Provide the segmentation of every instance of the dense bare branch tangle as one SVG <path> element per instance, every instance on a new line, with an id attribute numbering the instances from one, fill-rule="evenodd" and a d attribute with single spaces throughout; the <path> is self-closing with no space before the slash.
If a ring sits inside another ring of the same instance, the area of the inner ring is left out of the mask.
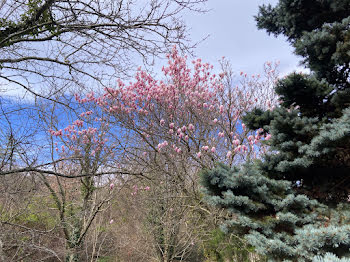
<path id="1" fill-rule="evenodd" d="M 0 16 L 0 69 L 1 83 L 24 88 L 35 96 L 54 97 L 57 91 L 65 87 L 91 88 L 97 85 L 107 85 L 118 76 L 125 76 L 134 71 L 135 65 L 142 61 L 147 64 L 152 63 L 152 59 L 156 56 L 167 51 L 170 45 L 177 44 L 181 49 L 189 51 L 192 47 L 187 34 L 187 28 L 179 16 L 186 10 L 202 11 L 201 4 L 207 0 L 191 0 L 185 1 L 163 0 L 142 1 L 120 0 L 80 0 L 74 1 L 70 0 L 24 1 L 8 0 L 1 3 Z"/>

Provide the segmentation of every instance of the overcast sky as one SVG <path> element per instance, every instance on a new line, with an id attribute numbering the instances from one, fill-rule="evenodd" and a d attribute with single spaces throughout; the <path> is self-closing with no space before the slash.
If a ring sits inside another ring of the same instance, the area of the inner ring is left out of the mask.
<path id="1" fill-rule="evenodd" d="M 261 72 L 264 62 L 269 61 L 280 61 L 280 71 L 282 75 L 297 69 L 301 59 L 293 54 L 293 50 L 284 37 L 275 38 L 273 35 L 268 35 L 266 31 L 257 29 L 254 17 L 258 12 L 258 6 L 264 4 L 270 3 L 274 5 L 279 1 L 275 0 L 249 0 L 245 1 L 239 0 L 208 0 L 207 8 L 211 10 L 205 14 L 191 14 L 183 17 L 190 30 L 191 37 L 195 42 L 208 35 L 208 39 L 201 43 L 195 51 L 196 56 L 200 57 L 205 61 L 215 65 L 217 60 L 224 56 L 231 62 L 235 71 L 244 71 L 252 74 Z"/>

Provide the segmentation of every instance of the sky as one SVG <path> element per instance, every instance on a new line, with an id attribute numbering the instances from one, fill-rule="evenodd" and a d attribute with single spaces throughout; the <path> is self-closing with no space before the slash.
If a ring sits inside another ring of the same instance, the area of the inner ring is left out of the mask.
<path id="1" fill-rule="evenodd" d="M 217 62 L 223 55 L 232 65 L 235 72 L 243 71 L 251 74 L 260 73 L 263 68 L 263 64 L 268 61 L 280 61 L 279 70 L 282 76 L 295 70 L 301 71 L 304 66 L 299 66 L 301 59 L 293 54 L 293 49 L 287 41 L 285 37 L 280 37 L 276 38 L 272 35 L 269 36 L 266 31 L 257 29 L 254 17 L 258 12 L 259 5 L 271 3 L 273 6 L 279 1 L 275 0 L 249 0 L 245 1 L 233 0 L 209 0 L 205 7 L 211 10 L 204 14 L 197 14 L 191 13 L 182 17 L 190 29 L 190 35 L 193 41 L 198 41 L 208 36 L 206 40 L 199 44 L 195 51 L 195 55 L 212 64 L 217 66 Z"/>

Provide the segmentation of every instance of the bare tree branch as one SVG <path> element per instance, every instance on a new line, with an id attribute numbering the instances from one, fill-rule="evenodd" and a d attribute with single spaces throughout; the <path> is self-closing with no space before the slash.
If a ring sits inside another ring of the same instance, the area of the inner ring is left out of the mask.
<path id="1" fill-rule="evenodd" d="M 50 0 L 34 2 L 27 0 L 20 3 L 14 0 L 2 1 L 0 16 L 5 17 L 0 23 L 0 77 L 11 80 L 16 85 L 29 91 L 33 96 L 44 97 L 52 99 L 51 90 L 47 90 L 44 83 L 52 80 L 43 76 L 42 72 L 50 73 L 56 80 L 56 89 L 63 91 L 65 86 L 84 88 L 91 88 L 95 82 L 103 86 L 107 86 L 121 76 L 128 76 L 135 71 L 137 62 L 140 58 L 146 64 L 152 63 L 154 57 L 169 51 L 169 46 L 175 44 L 184 51 L 190 51 L 194 46 L 189 39 L 186 26 L 181 18 L 181 14 L 187 10 L 201 12 L 203 5 L 207 0 L 189 0 L 185 1 L 169 0 L 136 1 L 126 0 L 101 1 L 97 0 Z M 13 72 L 26 71 L 23 75 L 15 77 Z"/>

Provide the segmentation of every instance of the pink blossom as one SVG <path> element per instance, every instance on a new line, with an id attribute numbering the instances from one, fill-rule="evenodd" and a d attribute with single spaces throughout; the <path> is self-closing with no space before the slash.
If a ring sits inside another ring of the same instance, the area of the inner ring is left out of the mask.
<path id="1" fill-rule="evenodd" d="M 111 224 L 115 222 L 114 221 L 112 218 L 109 223 Z"/>
<path id="2" fill-rule="evenodd" d="M 224 137 L 224 132 L 219 132 L 218 135 L 218 137 L 222 137 L 220 138 Z"/>
<path id="3" fill-rule="evenodd" d="M 91 93 L 88 93 L 86 97 L 87 99 L 87 101 L 93 101 L 95 99 L 94 96 L 94 92 L 89 92 Z"/>
<path id="4" fill-rule="evenodd" d="M 267 134 L 265 138 L 265 140 L 267 140 L 271 139 L 271 134 Z"/>
<path id="5" fill-rule="evenodd" d="M 237 146 L 234 150 L 235 153 L 241 151 L 241 145 Z"/>
<path id="6" fill-rule="evenodd" d="M 113 190 L 114 186 L 115 186 L 114 183 L 111 183 L 109 187 L 110 187 L 110 190 Z"/>
<path id="7" fill-rule="evenodd" d="M 80 102 L 80 96 L 78 94 L 74 94 L 75 98 L 77 102 Z"/>
<path id="8" fill-rule="evenodd" d="M 232 156 L 232 152 L 230 151 L 228 151 L 226 155 L 227 158 L 230 158 Z"/>
<path id="9" fill-rule="evenodd" d="M 88 112 L 84 112 L 80 114 L 80 117 L 83 117 L 91 115 L 93 112 L 94 111 L 86 111 Z"/>
<path id="10" fill-rule="evenodd" d="M 218 120 L 217 119 L 216 117 L 213 121 L 214 124 L 216 124 Z"/>
<path id="11" fill-rule="evenodd" d="M 165 120 L 163 119 L 160 120 L 160 125 L 163 126 L 164 126 L 165 122 Z"/>
<path id="12" fill-rule="evenodd" d="M 77 120 L 73 122 L 73 125 L 76 125 L 78 127 L 82 127 L 84 122 L 80 120 Z"/>
<path id="13" fill-rule="evenodd" d="M 163 141 L 163 142 L 158 144 L 158 148 L 159 150 L 167 146 L 168 146 L 168 142 L 167 141 Z"/>
<path id="14" fill-rule="evenodd" d="M 198 157 L 196 158 L 200 158 L 201 156 L 201 152 L 197 152 L 196 156 Z"/>
<path id="15" fill-rule="evenodd" d="M 51 129 L 50 128 L 49 133 L 53 136 L 62 136 L 62 130 L 56 131 L 55 131 Z"/>
<path id="16" fill-rule="evenodd" d="M 194 129 L 194 125 L 193 124 L 189 124 L 188 129 L 191 131 L 195 130 Z"/>
<path id="17" fill-rule="evenodd" d="M 215 153 L 216 152 L 216 148 L 214 147 L 212 147 L 211 150 L 212 153 Z"/>
<path id="18" fill-rule="evenodd" d="M 149 191 L 150 189 L 149 185 L 148 187 L 147 185 L 144 189 L 144 190 Z"/>
<path id="19" fill-rule="evenodd" d="M 170 129 L 173 129 L 175 125 L 174 123 L 170 123 L 169 126 Z"/>
<path id="20" fill-rule="evenodd" d="M 208 151 L 209 147 L 208 146 L 204 146 L 201 148 L 205 151 Z"/>
<path id="21" fill-rule="evenodd" d="M 241 145 L 239 144 L 241 143 L 240 140 L 236 139 L 232 141 L 232 144 L 235 146 Z"/>

